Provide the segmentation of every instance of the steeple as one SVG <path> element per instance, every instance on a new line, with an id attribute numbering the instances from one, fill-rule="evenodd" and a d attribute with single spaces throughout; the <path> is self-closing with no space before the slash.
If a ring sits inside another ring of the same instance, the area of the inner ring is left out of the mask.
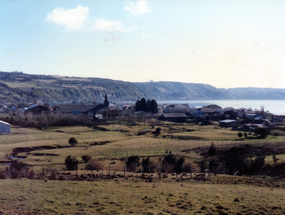
<path id="1" fill-rule="evenodd" d="M 108 99 L 107 94 L 105 94 L 105 98 L 104 103 L 105 107 L 108 107 L 109 106 L 109 102 Z"/>

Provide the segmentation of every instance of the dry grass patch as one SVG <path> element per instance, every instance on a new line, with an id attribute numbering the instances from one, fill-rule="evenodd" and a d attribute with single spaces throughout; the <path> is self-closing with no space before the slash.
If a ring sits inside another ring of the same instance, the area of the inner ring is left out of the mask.
<path id="1" fill-rule="evenodd" d="M 222 214 L 280 214 L 285 213 L 285 209 L 284 205 L 285 195 L 284 189 L 275 189 L 264 187 L 259 187 L 248 185 L 224 185 L 193 183 L 169 182 L 146 183 L 130 179 L 128 180 L 123 179 L 114 181 L 81 182 L 63 181 L 48 181 L 48 182 L 29 180 L 6 180 L 0 181 L 0 206 L 2 211 L 13 209 L 36 213 L 41 212 L 60 214 L 135 214 Z"/>

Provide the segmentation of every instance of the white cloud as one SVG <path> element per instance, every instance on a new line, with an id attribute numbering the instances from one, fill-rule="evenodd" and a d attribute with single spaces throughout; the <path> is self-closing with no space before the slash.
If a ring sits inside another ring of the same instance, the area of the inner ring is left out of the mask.
<path id="1" fill-rule="evenodd" d="M 102 31 L 111 31 L 128 32 L 135 31 L 137 30 L 137 26 L 131 26 L 125 27 L 120 21 L 110 20 L 109 20 L 102 18 L 96 20 L 94 26 L 93 24 L 93 28 Z"/>
<path id="2" fill-rule="evenodd" d="M 149 12 L 148 7 L 148 1 L 146 0 L 137 0 L 137 2 L 136 3 L 132 2 L 128 2 L 128 5 L 123 8 L 126 8 L 124 9 L 128 11 L 133 15 L 138 15 L 143 14 Z"/>
<path id="3" fill-rule="evenodd" d="M 142 33 L 141 36 L 143 38 L 150 38 L 152 36 L 150 34 L 146 33 Z"/>
<path id="4" fill-rule="evenodd" d="M 54 23 L 60 26 L 62 26 L 68 30 L 81 30 L 86 22 L 88 17 L 89 12 L 89 8 L 78 5 L 77 8 L 67 10 L 62 8 L 56 8 L 47 15 L 46 20 L 48 22 Z"/>

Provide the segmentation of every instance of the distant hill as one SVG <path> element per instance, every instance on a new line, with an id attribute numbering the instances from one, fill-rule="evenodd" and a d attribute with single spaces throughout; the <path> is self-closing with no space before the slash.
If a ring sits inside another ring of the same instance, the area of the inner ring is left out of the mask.
<path id="1" fill-rule="evenodd" d="M 145 97 L 146 99 L 167 100 L 193 100 L 216 99 L 285 99 L 285 89 L 253 88 L 238 88 L 224 89 L 216 88 L 210 85 L 204 84 L 200 84 L 173 82 L 152 82 L 136 83 L 97 78 L 89 78 L 71 77 L 59 76 L 37 75 L 32 75 L 19 72 L 0 72 L 0 102 L 32 102 L 36 99 L 46 102 L 85 102 L 89 103 L 95 100 L 103 100 L 106 93 L 111 101 L 135 101 L 140 98 Z"/>

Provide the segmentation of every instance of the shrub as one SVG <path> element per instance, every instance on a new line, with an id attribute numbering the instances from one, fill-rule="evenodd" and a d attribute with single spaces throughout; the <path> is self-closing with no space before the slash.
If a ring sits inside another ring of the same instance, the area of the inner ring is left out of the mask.
<path id="1" fill-rule="evenodd" d="M 175 155 L 171 154 L 169 154 L 165 156 L 162 162 L 162 172 L 171 173 L 175 172 L 176 160 L 177 162 Z"/>
<path id="2" fill-rule="evenodd" d="M 71 146 L 75 146 L 78 142 L 76 138 L 72 137 L 71 137 L 68 142 Z"/>
<path id="3" fill-rule="evenodd" d="M 213 158 L 211 158 L 208 165 L 209 171 L 216 174 L 219 166 L 220 164 L 218 160 L 219 159 Z"/>
<path id="4" fill-rule="evenodd" d="M 256 133 L 254 134 L 260 138 L 264 139 L 270 134 L 270 130 L 268 128 L 264 127 L 260 128 L 256 128 L 254 132 Z"/>
<path id="5" fill-rule="evenodd" d="M 142 164 L 142 171 L 145 173 L 152 173 L 154 172 L 156 167 L 154 163 L 149 159 L 151 158 L 145 158 L 147 159 L 143 159 Z"/>
<path id="6" fill-rule="evenodd" d="M 195 171 L 196 168 L 195 167 L 192 163 L 188 162 L 186 163 L 184 163 L 183 166 L 183 171 L 187 173 L 191 173 Z"/>
<path id="7" fill-rule="evenodd" d="M 89 155 L 85 155 L 81 156 L 81 157 L 85 164 L 86 163 L 91 159 L 91 156 Z"/>
<path id="8" fill-rule="evenodd" d="M 6 179 L 7 175 L 6 177 L 6 171 L 5 171 L 1 169 L 0 170 L 0 179 Z"/>
<path id="9" fill-rule="evenodd" d="M 238 134 L 238 138 L 239 136 L 241 138 L 243 135 L 240 131 Z"/>
<path id="10" fill-rule="evenodd" d="M 11 178 L 15 179 L 17 178 L 26 177 L 28 173 L 28 169 L 26 164 L 20 161 L 14 160 L 16 161 L 12 161 L 10 165 L 10 172 Z"/>
<path id="11" fill-rule="evenodd" d="M 211 156 L 215 156 L 217 151 L 216 146 L 215 147 L 214 143 L 211 143 L 211 145 L 208 150 L 208 155 Z"/>
<path id="12" fill-rule="evenodd" d="M 198 162 L 198 163 L 200 170 L 200 172 L 205 173 L 205 171 L 207 168 L 207 162 L 206 158 L 203 159 Z"/>
<path id="13" fill-rule="evenodd" d="M 253 174 L 257 173 L 261 171 L 265 164 L 265 156 L 259 156 L 257 157 L 256 157 L 254 161 L 253 160 L 250 170 L 250 172 L 248 173 Z"/>
<path id="14" fill-rule="evenodd" d="M 161 127 L 157 127 L 154 133 L 154 134 L 158 135 L 161 134 Z"/>
<path id="15" fill-rule="evenodd" d="M 136 172 L 138 167 L 140 166 L 139 157 L 137 156 L 131 156 L 127 158 L 126 164 L 127 170 L 132 172 Z"/>
<path id="16" fill-rule="evenodd" d="M 184 162 L 185 164 L 185 158 L 184 157 L 180 157 L 177 161 L 175 167 L 175 171 L 176 173 L 180 173 L 183 171 L 183 167 L 182 169 Z"/>
<path id="17" fill-rule="evenodd" d="M 226 164 L 226 168 L 229 172 L 229 174 L 233 174 L 237 171 L 238 171 L 242 174 L 247 173 L 247 172 L 250 168 L 250 161 L 248 158 L 249 150 L 249 146 L 234 146 L 226 151 L 224 157 Z"/>
<path id="18" fill-rule="evenodd" d="M 73 157 L 70 155 L 66 157 L 65 160 L 65 165 L 67 170 L 77 170 L 78 168 L 78 160 L 74 157 Z"/>
<path id="19" fill-rule="evenodd" d="M 91 158 L 86 165 L 86 169 L 89 170 L 91 170 L 92 171 L 92 175 L 94 170 L 97 170 L 98 171 L 103 169 L 103 167 L 102 163 L 97 160 L 98 159 L 92 158 Z"/>

